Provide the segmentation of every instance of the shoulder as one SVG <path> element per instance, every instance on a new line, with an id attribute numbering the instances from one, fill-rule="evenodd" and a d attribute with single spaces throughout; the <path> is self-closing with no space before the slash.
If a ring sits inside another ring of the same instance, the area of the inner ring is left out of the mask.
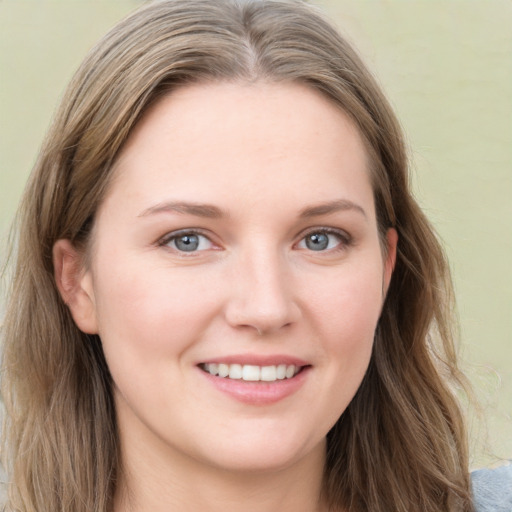
<path id="1" fill-rule="evenodd" d="M 472 472 L 471 476 L 475 509 L 475 512 L 512 512 L 512 464 L 493 469 L 482 469 Z"/>

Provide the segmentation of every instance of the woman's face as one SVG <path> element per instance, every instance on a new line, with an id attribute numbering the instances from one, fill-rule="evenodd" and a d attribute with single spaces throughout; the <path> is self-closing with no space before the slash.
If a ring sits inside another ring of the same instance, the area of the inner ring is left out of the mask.
<path id="1" fill-rule="evenodd" d="M 368 366 L 376 326 L 394 262 L 396 238 L 394 231 L 387 232 L 388 252 L 382 254 L 365 150 L 359 134 L 348 117 L 318 93 L 296 83 L 243 85 L 226 83 L 184 87 L 159 101 L 140 121 L 116 163 L 114 182 L 98 213 L 93 232 L 91 264 L 81 276 L 79 285 L 90 304 L 70 306 L 82 330 L 99 333 L 112 377 L 123 451 L 142 457 L 199 463 L 235 470 L 283 468 L 309 457 L 323 457 L 326 435 L 352 399 Z"/>

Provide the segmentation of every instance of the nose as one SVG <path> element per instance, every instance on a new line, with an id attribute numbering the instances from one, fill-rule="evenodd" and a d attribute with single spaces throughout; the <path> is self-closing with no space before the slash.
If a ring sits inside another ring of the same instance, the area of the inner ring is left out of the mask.
<path id="1" fill-rule="evenodd" d="M 233 327 L 239 329 L 251 329 L 259 335 L 274 333 L 297 322 L 301 315 L 301 310 L 294 294 L 293 278 L 284 259 L 269 251 L 260 250 L 240 258 L 233 275 L 233 281 L 225 311 L 226 320 Z"/>

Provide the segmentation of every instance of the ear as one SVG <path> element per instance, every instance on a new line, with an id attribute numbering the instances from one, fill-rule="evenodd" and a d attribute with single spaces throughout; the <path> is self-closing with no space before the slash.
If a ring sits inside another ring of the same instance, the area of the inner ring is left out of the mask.
<path id="1" fill-rule="evenodd" d="M 386 235 L 386 258 L 384 264 L 383 289 L 383 296 L 385 297 L 387 293 L 393 272 L 395 266 L 396 260 L 398 237 L 397 231 L 393 228 L 388 228 Z"/>
<path id="2" fill-rule="evenodd" d="M 61 239 L 54 244 L 53 251 L 53 255 L 54 275 L 57 287 L 62 298 L 68 307 L 75 322 L 79 329 L 84 332 L 90 334 L 98 334 L 93 284 L 91 272 L 85 269 L 83 263 L 83 254 L 75 248 L 69 240 Z"/>

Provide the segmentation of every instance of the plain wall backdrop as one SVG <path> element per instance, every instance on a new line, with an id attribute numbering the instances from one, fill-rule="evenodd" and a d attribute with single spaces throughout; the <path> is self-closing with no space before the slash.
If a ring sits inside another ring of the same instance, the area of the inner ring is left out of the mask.
<path id="1" fill-rule="evenodd" d="M 318 2 L 356 46 L 383 86 L 403 125 L 409 142 L 415 193 L 443 240 L 452 265 L 461 322 L 461 353 L 488 420 L 490 454 L 512 459 L 512 272 L 510 262 L 512 258 L 512 19 L 512 2 L 507 0 L 324 0 Z M 142 3 L 136 0 L 0 0 L 0 259 L 5 260 L 8 227 L 54 109 L 69 79 L 89 48 L 119 19 Z M 488 462 L 492 457 L 475 448 L 474 466 Z M 474 423 L 472 435 L 476 440 L 485 431 Z"/>

